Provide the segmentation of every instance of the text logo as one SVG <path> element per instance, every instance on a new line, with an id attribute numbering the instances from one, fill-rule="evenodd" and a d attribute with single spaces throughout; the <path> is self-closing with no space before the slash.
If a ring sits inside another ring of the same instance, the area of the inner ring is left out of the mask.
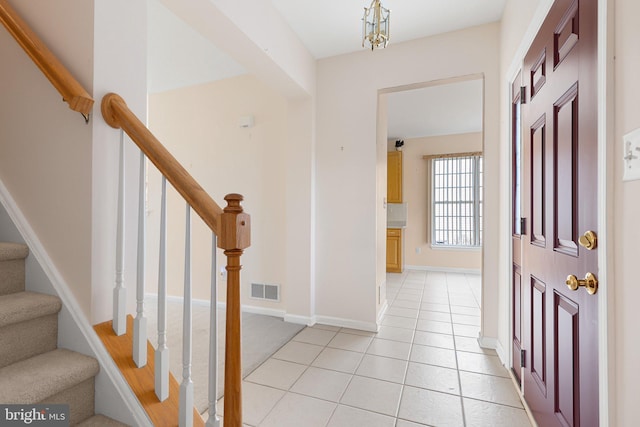
<path id="1" fill-rule="evenodd" d="M 5 404 L 0 404 L 0 426 L 5 427 L 21 426 L 60 427 L 69 427 L 69 405 L 63 404 L 43 404 L 27 405 L 13 404 L 9 405 Z"/>

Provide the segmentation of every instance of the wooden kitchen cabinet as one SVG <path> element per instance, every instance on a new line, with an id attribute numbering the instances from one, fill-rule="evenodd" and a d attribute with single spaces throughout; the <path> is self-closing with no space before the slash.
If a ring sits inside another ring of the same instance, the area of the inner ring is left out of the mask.
<path id="1" fill-rule="evenodd" d="M 403 265 L 402 258 L 402 229 L 396 228 L 388 228 L 387 231 L 386 258 L 386 271 L 388 272 L 401 273 Z"/>
<path id="2" fill-rule="evenodd" d="M 402 151 L 393 151 L 387 153 L 387 203 L 402 203 L 403 196 L 402 193 Z"/>

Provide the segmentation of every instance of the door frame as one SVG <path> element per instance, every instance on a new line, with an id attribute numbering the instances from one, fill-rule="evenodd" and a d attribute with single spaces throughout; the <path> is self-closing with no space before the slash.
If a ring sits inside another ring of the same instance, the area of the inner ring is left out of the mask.
<path id="1" fill-rule="evenodd" d="M 615 426 L 614 413 L 611 411 L 615 377 L 612 371 L 614 344 L 613 323 L 608 317 L 609 310 L 613 312 L 614 292 L 608 283 L 613 280 L 613 226 L 607 219 L 612 216 L 613 200 L 610 193 L 614 183 L 614 144 L 607 144 L 607 141 L 614 141 L 613 110 L 613 36 L 614 32 L 613 19 L 613 0 L 598 0 L 598 45 L 597 49 L 598 85 L 598 177 L 597 181 L 598 193 L 598 279 L 601 286 L 598 293 L 600 300 L 598 305 L 599 399 L 599 426 L 604 427 Z M 503 204 L 503 215 L 508 219 L 501 231 L 501 239 L 506 249 L 502 260 L 503 270 L 501 274 L 507 307 L 501 318 L 506 325 L 500 339 L 507 347 L 502 349 L 502 360 L 507 367 L 512 365 L 512 357 L 509 345 L 512 337 L 513 295 L 511 282 L 513 273 L 512 222 L 512 202 L 513 174 L 512 161 L 504 161 L 504 172 L 501 191 L 506 197 Z M 508 120 L 503 120 L 502 137 L 502 159 L 512 159 L 511 128 L 511 85 L 517 74 L 522 68 L 524 56 L 553 4 L 554 0 L 540 0 L 540 3 L 518 47 L 501 83 L 503 88 L 502 105 L 503 114 L 509 114 Z"/>

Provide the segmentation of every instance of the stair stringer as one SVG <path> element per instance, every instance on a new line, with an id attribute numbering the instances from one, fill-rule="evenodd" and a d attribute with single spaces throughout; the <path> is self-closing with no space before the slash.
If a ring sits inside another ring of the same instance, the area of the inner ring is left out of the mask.
<path id="1" fill-rule="evenodd" d="M 29 247 L 30 253 L 26 260 L 26 286 L 27 290 L 58 296 L 63 303 L 58 319 L 58 347 L 66 348 L 95 358 L 100 365 L 100 371 L 95 378 L 95 411 L 126 424 L 134 426 L 153 426 L 146 413 L 110 356 L 95 333 L 90 323 L 77 303 L 66 282 L 53 263 L 38 238 L 4 184 L 0 181 L 0 223 L 0 240 L 24 243 Z M 122 409 L 127 408 L 128 412 Z"/>

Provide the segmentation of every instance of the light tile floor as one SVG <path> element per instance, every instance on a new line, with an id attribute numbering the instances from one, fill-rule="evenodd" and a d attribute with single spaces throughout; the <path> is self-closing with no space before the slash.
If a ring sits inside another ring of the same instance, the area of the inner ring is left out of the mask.
<path id="1" fill-rule="evenodd" d="M 246 426 L 265 427 L 401 427 L 442 426 L 469 427 L 473 426 L 510 427 L 531 426 L 511 379 L 494 351 L 480 348 L 476 340 L 480 327 L 480 276 L 474 275 L 417 271 L 387 275 L 387 298 L 389 306 L 378 333 L 374 333 L 322 325 L 306 328 L 246 378 L 243 383 L 243 420 Z M 219 412 L 223 411 L 223 402 L 218 403 Z"/>

